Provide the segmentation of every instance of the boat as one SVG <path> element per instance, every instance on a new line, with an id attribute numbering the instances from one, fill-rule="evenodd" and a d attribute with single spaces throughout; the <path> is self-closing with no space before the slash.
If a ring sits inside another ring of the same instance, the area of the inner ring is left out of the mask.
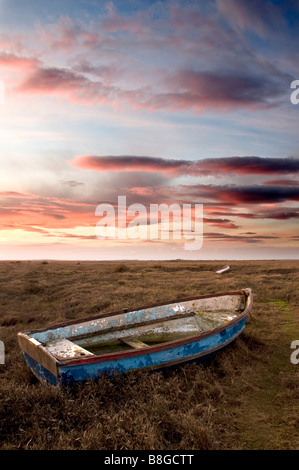
<path id="1" fill-rule="evenodd" d="M 229 270 L 230 268 L 230 266 L 228 265 L 225 266 L 219 269 L 215 270 L 215 273 L 220 274 Z"/>
<path id="2" fill-rule="evenodd" d="M 238 337 L 245 327 L 245 323 L 253 305 L 253 295 L 250 287 L 236 291 L 202 295 L 164 303 L 107 313 L 102 313 L 92 317 L 70 321 L 27 332 L 18 332 L 18 341 L 26 362 L 30 369 L 41 382 L 55 385 L 80 381 L 95 380 L 105 373 L 110 375 L 144 369 L 153 370 L 196 360 L 201 360 L 225 347 Z"/>

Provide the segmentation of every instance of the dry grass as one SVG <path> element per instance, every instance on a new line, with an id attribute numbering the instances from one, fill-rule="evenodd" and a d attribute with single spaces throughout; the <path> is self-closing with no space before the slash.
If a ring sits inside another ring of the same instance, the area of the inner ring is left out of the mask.
<path id="1" fill-rule="evenodd" d="M 290 363 L 291 341 L 299 338 L 298 261 L 262 261 L 230 262 L 231 271 L 217 276 L 213 271 L 220 263 L 179 261 L 157 262 L 38 262 L 0 262 L 0 338 L 5 344 L 5 365 L 0 365 L 0 450 L 28 449 L 183 450 L 210 449 L 299 449 L 298 409 L 299 387 L 299 365 Z M 51 323 L 118 309 L 166 301 L 181 297 L 237 289 L 250 286 L 254 293 L 254 308 L 244 332 L 233 344 L 204 363 L 191 364 L 155 373 L 138 372 L 112 378 L 103 377 L 96 383 L 79 384 L 64 388 L 45 387 L 38 383 L 26 366 L 17 343 L 17 332 L 37 328 Z"/>

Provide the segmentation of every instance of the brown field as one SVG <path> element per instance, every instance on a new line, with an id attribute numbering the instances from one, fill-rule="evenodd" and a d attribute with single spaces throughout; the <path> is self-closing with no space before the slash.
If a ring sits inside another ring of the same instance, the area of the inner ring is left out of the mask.
<path id="1" fill-rule="evenodd" d="M 299 340 L 299 272 L 298 261 L 283 261 L 232 261 L 230 272 L 218 276 L 212 270 L 227 263 L 195 261 L 129 262 L 80 262 L 14 261 L 0 262 L 0 339 L 5 343 L 5 364 L 0 366 L 0 450 L 73 450 L 187 450 L 243 450 L 258 449 L 299 450 L 299 364 L 292 364 L 290 360 L 292 340 Z M 17 343 L 17 333 L 60 321 L 131 307 L 209 293 L 238 289 L 251 286 L 254 293 L 254 306 L 244 331 L 234 343 L 202 364 L 194 363 L 161 372 L 136 372 L 112 378 L 104 376 L 97 382 L 61 388 L 41 385 L 27 368 Z"/>

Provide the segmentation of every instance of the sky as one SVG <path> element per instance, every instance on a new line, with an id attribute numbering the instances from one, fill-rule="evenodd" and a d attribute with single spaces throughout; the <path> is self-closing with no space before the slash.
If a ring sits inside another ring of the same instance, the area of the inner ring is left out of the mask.
<path id="1" fill-rule="evenodd" d="M 0 0 L 0 259 L 77 259 L 100 260 L 133 259 L 298 259 L 299 185 L 299 106 L 291 101 L 292 82 L 299 79 L 299 1 L 258 0 L 160 1 L 142 0 L 108 1 L 90 0 L 41 2 L 37 0 Z M 151 209 L 162 206 L 169 209 L 174 206 L 182 212 L 171 212 L 170 226 L 151 218 Z M 183 205 L 190 208 L 192 223 L 187 230 L 182 230 Z M 199 247 L 191 250 L 185 242 L 193 237 L 203 240 Z M 99 237 L 98 230 L 103 224 L 109 238 Z M 201 225 L 196 217 L 196 207 L 202 207 Z M 152 237 L 149 230 L 155 224 L 159 236 Z M 136 237 L 129 236 L 127 230 L 131 223 Z M 127 202 L 125 208 L 118 205 L 120 196 Z M 120 221 L 120 213 L 125 213 L 127 219 Z M 126 236 L 120 236 L 121 228 L 125 230 Z"/>

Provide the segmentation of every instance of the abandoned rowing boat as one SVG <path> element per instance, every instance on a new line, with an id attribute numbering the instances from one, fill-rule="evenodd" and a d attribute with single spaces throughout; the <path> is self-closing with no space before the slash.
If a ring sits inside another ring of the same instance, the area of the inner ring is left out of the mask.
<path id="1" fill-rule="evenodd" d="M 216 273 L 220 274 L 229 270 L 230 268 L 230 266 L 228 265 L 226 266 L 224 266 L 224 267 L 217 270 L 215 270 L 215 274 Z"/>
<path id="2" fill-rule="evenodd" d="M 237 291 L 199 296 L 141 308 L 101 314 L 95 317 L 58 324 L 46 328 L 18 334 L 18 340 L 28 366 L 40 381 L 52 384 L 67 383 L 98 378 L 103 373 L 122 373 L 138 369 L 155 369 L 198 359 L 202 359 L 232 342 L 244 329 L 247 317 L 252 307 L 253 299 L 251 288 Z"/>

